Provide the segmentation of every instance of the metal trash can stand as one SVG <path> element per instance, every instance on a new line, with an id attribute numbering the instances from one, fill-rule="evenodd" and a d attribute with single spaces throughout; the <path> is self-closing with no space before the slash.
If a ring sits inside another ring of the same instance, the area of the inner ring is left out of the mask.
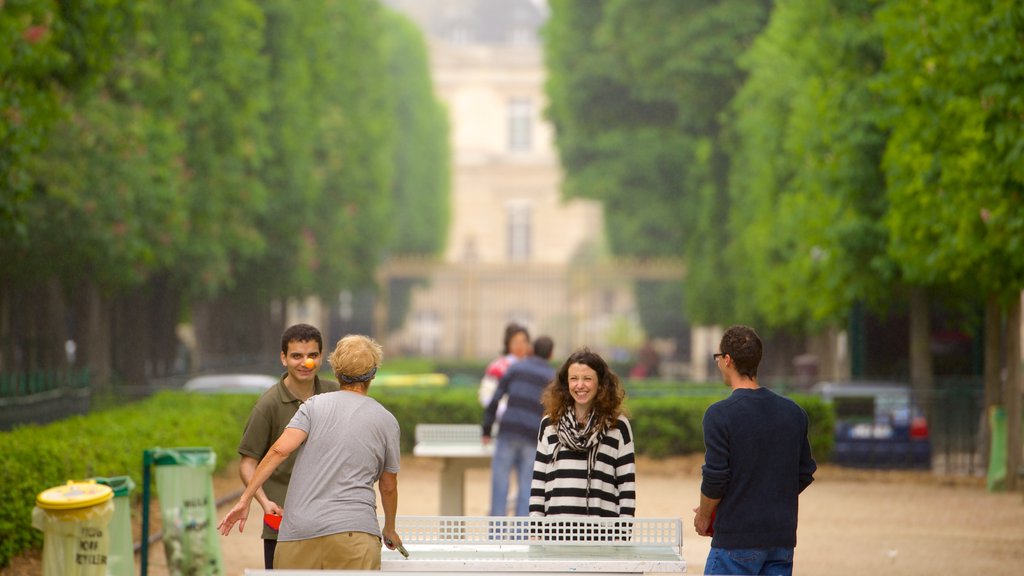
<path id="1" fill-rule="evenodd" d="M 110 487 L 94 482 L 70 482 L 65 485 L 48 489 L 38 494 L 32 516 L 32 526 L 44 532 L 43 567 L 43 576 L 105 576 L 107 572 L 109 541 L 109 524 L 114 511 L 113 491 Z"/>
<path id="2" fill-rule="evenodd" d="M 94 479 L 97 483 L 110 487 L 113 491 L 114 512 L 109 525 L 109 547 L 106 576 L 133 576 L 135 572 L 134 551 L 131 517 L 131 506 L 130 495 L 135 486 L 130 476 L 115 476 L 113 477 L 98 477 Z"/>

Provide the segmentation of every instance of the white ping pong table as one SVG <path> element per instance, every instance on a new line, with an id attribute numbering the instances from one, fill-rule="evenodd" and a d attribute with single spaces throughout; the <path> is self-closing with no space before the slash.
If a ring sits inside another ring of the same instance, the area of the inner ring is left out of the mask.
<path id="1" fill-rule="evenodd" d="M 465 473 L 469 468 L 479 467 L 490 468 L 493 452 L 493 442 L 487 445 L 482 444 L 482 426 L 474 424 L 417 424 L 415 430 L 416 441 L 413 452 L 414 456 L 438 458 L 442 461 L 440 484 L 440 515 L 445 516 L 460 516 L 464 514 L 465 486 Z"/>
<path id="2" fill-rule="evenodd" d="M 682 556 L 682 524 L 679 518 L 513 517 L 398 516 L 395 526 L 410 556 L 406 560 L 398 551 L 382 549 L 381 572 L 365 572 L 367 574 L 437 575 L 443 573 L 526 573 L 534 576 L 574 574 L 608 575 L 660 575 L 685 573 L 686 563 Z M 248 576 L 309 576 L 313 574 L 332 574 L 349 576 L 363 572 L 278 570 L 274 571 L 246 570 Z"/>

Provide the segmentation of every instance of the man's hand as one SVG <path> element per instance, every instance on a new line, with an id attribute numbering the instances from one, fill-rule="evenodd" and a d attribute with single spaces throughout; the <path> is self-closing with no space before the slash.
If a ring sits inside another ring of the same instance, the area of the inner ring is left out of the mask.
<path id="1" fill-rule="evenodd" d="M 386 547 L 391 550 L 399 549 L 400 551 L 404 551 L 404 547 L 401 539 L 394 528 L 386 526 L 382 531 L 382 540 Z M 407 553 L 403 552 L 403 556 L 407 556 Z"/>
<path id="2" fill-rule="evenodd" d="M 699 506 L 693 509 L 695 514 L 694 521 L 694 527 L 697 534 L 701 536 L 712 536 L 713 516 L 705 515 L 700 512 L 701 508 Z"/>
<path id="3" fill-rule="evenodd" d="M 487 446 L 489 445 L 491 441 L 491 437 L 487 435 L 482 435 L 481 440 L 483 446 Z"/>
<path id="4" fill-rule="evenodd" d="M 279 516 L 283 516 L 283 508 L 276 503 L 268 499 L 266 504 L 261 505 L 265 514 L 270 514 Z"/>

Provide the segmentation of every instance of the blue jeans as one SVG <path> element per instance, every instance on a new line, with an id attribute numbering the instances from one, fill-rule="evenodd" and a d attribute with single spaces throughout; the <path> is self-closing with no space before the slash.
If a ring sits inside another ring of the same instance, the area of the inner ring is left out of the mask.
<path id="1" fill-rule="evenodd" d="M 514 516 L 529 516 L 529 499 L 533 473 L 533 467 L 536 454 L 536 441 L 499 436 L 496 440 L 492 466 L 491 516 L 506 516 L 510 483 L 510 475 L 514 470 L 517 475 L 518 490 L 515 507 Z"/>
<path id="2" fill-rule="evenodd" d="M 794 548 L 768 548 L 728 549 L 712 547 L 705 565 L 705 575 L 768 575 L 791 576 L 793 567 Z"/>

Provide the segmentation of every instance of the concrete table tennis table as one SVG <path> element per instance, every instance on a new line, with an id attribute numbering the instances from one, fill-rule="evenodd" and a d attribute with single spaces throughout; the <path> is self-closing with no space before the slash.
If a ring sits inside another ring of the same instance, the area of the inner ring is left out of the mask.
<path id="1" fill-rule="evenodd" d="M 465 473 L 469 468 L 480 467 L 489 468 L 493 454 L 493 443 L 486 445 L 481 442 L 482 430 L 478 424 L 418 424 L 415 429 L 415 437 L 416 441 L 413 452 L 414 456 L 438 458 L 442 461 L 440 484 L 440 515 L 445 516 L 460 516 L 464 514 L 465 485 Z"/>
<path id="2" fill-rule="evenodd" d="M 687 565 L 682 557 L 682 526 L 679 518 L 500 517 L 398 516 L 395 526 L 410 556 L 407 560 L 397 551 L 383 549 L 381 571 L 364 574 L 438 575 L 456 573 L 521 573 L 533 576 L 574 574 L 609 575 L 659 575 L 684 573 Z M 331 574 L 350 576 L 362 572 L 320 571 L 316 572 L 280 570 L 275 571 L 247 570 L 246 575 L 300 576 Z"/>

